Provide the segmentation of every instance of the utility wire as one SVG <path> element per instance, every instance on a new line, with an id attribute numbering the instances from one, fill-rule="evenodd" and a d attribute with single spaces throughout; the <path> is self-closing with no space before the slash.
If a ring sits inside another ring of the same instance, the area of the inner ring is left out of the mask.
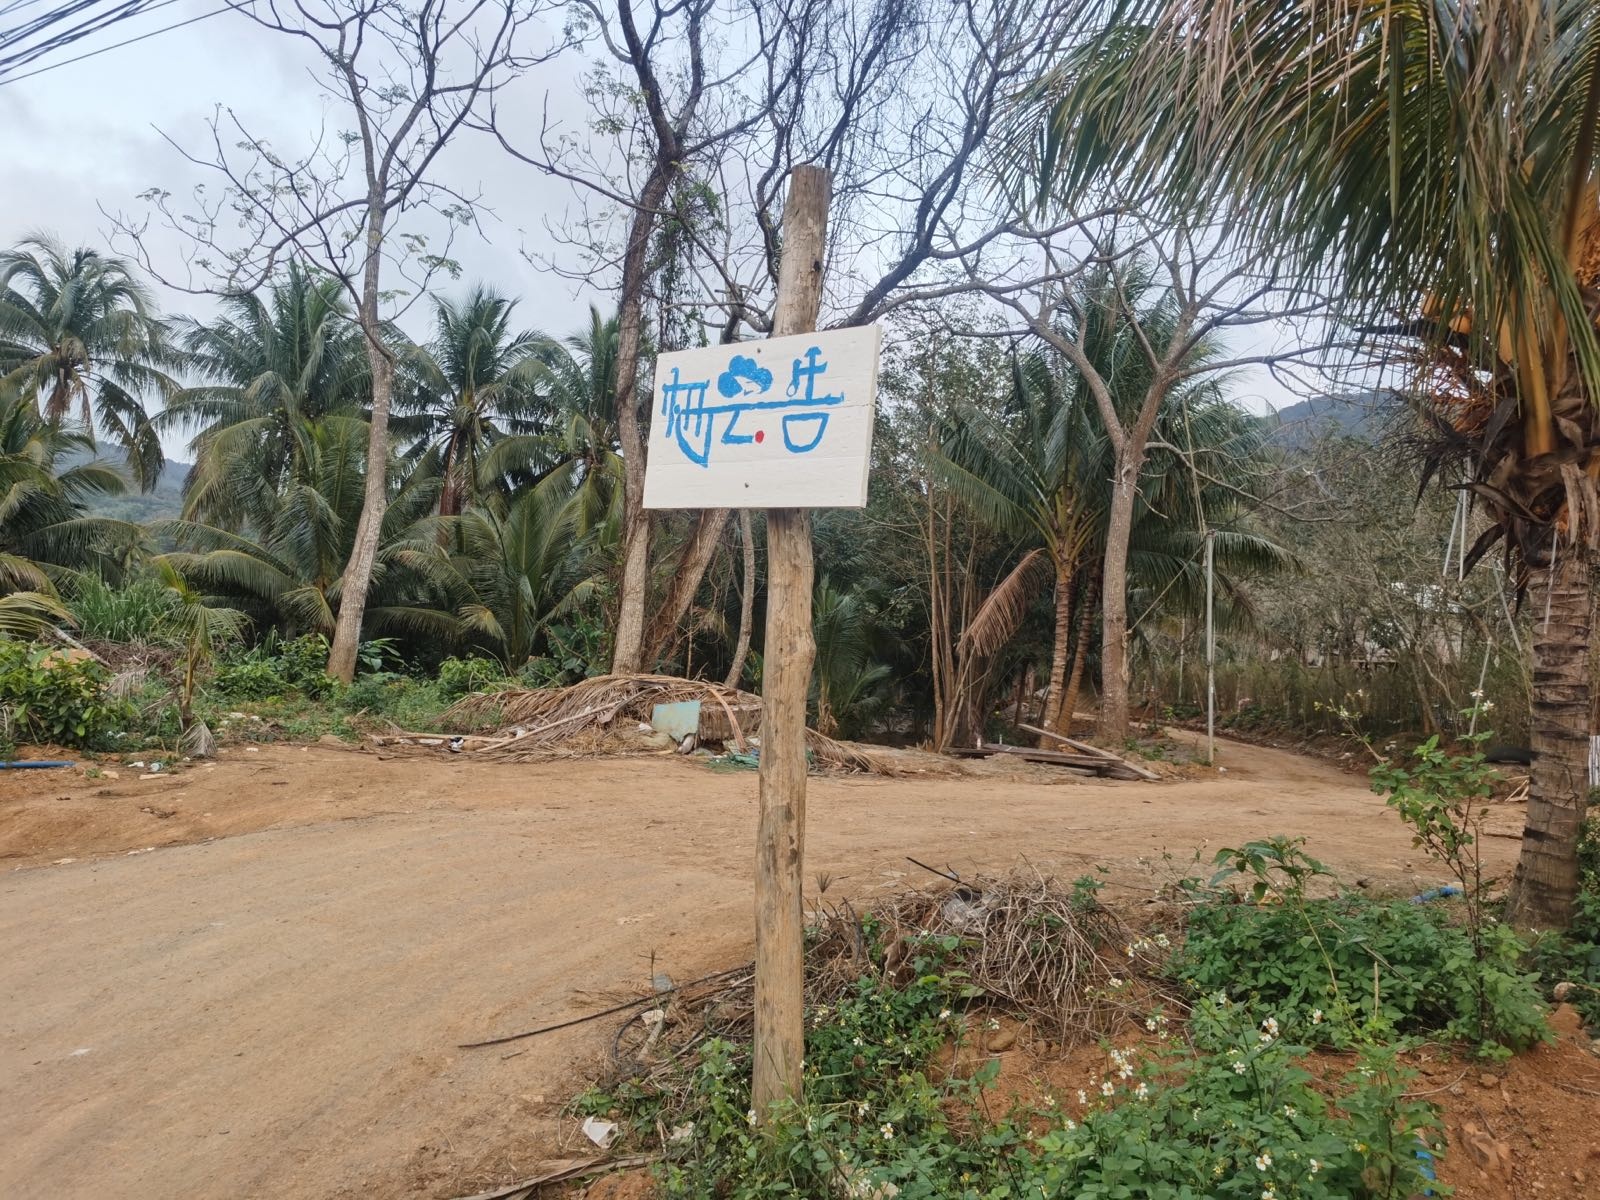
<path id="1" fill-rule="evenodd" d="M 210 18 L 245 6 L 250 0 L 239 0 L 202 14 L 62 60 L 52 62 L 21 74 L 6 74 L 10 70 L 36 62 L 44 55 L 64 48 L 93 33 L 134 16 L 164 8 L 179 0 L 123 0 L 110 11 L 91 18 L 70 29 L 54 34 L 46 40 L 7 56 L 0 56 L 0 86 L 34 77 Z M 75 13 L 98 4 L 101 0 L 80 0 L 79 4 L 49 14 L 50 21 L 59 21 L 62 12 Z M 10 44 L 20 33 L 16 30 L 2 30 L 0 34 L 0 44 Z M 17 0 L 15 7 L 27 6 L 36 0 Z M 42 27 L 43 17 L 33 23 L 35 33 Z"/>

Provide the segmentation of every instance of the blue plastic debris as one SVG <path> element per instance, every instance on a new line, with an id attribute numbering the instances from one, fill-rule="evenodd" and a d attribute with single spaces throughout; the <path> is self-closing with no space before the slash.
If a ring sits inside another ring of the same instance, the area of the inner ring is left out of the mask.
<path id="1" fill-rule="evenodd" d="M 1429 890 L 1412 897 L 1409 903 L 1418 904 L 1432 902 L 1438 900 L 1461 896 L 1463 892 L 1460 887 L 1453 885 L 1445 885 Z"/>

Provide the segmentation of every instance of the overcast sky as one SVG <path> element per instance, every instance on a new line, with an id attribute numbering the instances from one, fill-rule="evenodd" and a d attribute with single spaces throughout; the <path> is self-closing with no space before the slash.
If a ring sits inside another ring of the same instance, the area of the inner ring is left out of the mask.
<path id="1" fill-rule="evenodd" d="M 230 12 L 28 78 L 0 84 L 0 129 L 5 130 L 7 172 L 0 190 L 0 243 L 11 244 L 32 231 L 50 232 L 70 245 L 107 246 L 111 225 L 100 209 L 141 213 L 140 191 L 163 187 L 181 198 L 200 176 L 161 135 L 197 149 L 205 143 L 207 117 L 221 103 L 291 154 L 322 121 L 325 101 L 310 72 L 317 65 L 294 40 L 270 33 Z M 453 252 L 464 268 L 462 283 L 441 285 L 447 292 L 481 280 L 520 300 L 520 324 L 560 334 L 578 327 L 596 291 L 534 267 L 526 257 L 564 253 L 546 229 L 578 211 L 571 187 L 514 160 L 487 136 L 467 133 L 443 154 L 441 168 L 465 192 L 482 191 L 486 238 L 465 235 Z M 584 119 L 576 58 L 541 67 L 502 97 L 502 111 L 526 111 L 532 131 L 545 104 L 576 128 Z M 56 54 L 53 63 L 211 11 L 217 0 L 178 0 Z M 1260 371 L 1240 380 L 1236 397 L 1258 412 L 1296 398 Z M 211 302 L 162 290 L 162 306 L 169 312 L 205 313 Z M 415 315 L 404 323 L 414 335 L 427 332 Z M 178 268 L 174 244 L 156 251 Z"/>

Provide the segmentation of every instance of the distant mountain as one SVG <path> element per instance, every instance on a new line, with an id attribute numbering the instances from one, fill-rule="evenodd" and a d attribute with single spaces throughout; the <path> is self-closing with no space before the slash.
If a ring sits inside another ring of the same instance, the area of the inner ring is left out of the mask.
<path id="1" fill-rule="evenodd" d="M 170 459 L 166 461 L 154 489 L 149 492 L 141 492 L 123 463 L 121 453 L 113 447 L 102 445 L 98 456 L 82 455 L 62 458 L 59 463 L 63 469 L 98 457 L 100 461 L 119 469 L 128 481 L 127 488 L 122 494 L 91 497 L 87 507 L 89 515 L 137 523 L 176 518 L 181 513 L 184 483 L 191 468 L 191 464 Z"/>
<path id="2" fill-rule="evenodd" d="M 1305 446 L 1324 436 L 1342 436 L 1374 441 L 1398 411 L 1392 392 L 1371 391 L 1340 395 L 1315 397 L 1281 408 L 1266 419 L 1274 429 L 1274 440 L 1290 446 Z"/>

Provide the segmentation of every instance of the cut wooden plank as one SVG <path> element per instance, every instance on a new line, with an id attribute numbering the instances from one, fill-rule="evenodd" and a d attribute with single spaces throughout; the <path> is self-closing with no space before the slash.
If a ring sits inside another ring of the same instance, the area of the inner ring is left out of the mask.
<path id="1" fill-rule="evenodd" d="M 1018 727 L 1025 731 L 1057 741 L 1076 750 L 1117 763 L 1140 778 L 1149 781 L 1160 781 L 1160 776 L 1114 753 L 1058 733 L 1041 728 L 1019 723 Z"/>
<path id="2" fill-rule="evenodd" d="M 952 756 L 967 758 L 984 758 L 996 756 L 1014 757 L 1059 767 L 1070 772 L 1088 777 L 1101 776 L 1116 768 L 1114 764 L 1101 760 L 1059 755 L 1055 752 L 1033 750 L 1017 747 L 1004 747 L 996 745 L 987 745 L 978 748 L 966 747 L 953 747 L 945 752 Z"/>

